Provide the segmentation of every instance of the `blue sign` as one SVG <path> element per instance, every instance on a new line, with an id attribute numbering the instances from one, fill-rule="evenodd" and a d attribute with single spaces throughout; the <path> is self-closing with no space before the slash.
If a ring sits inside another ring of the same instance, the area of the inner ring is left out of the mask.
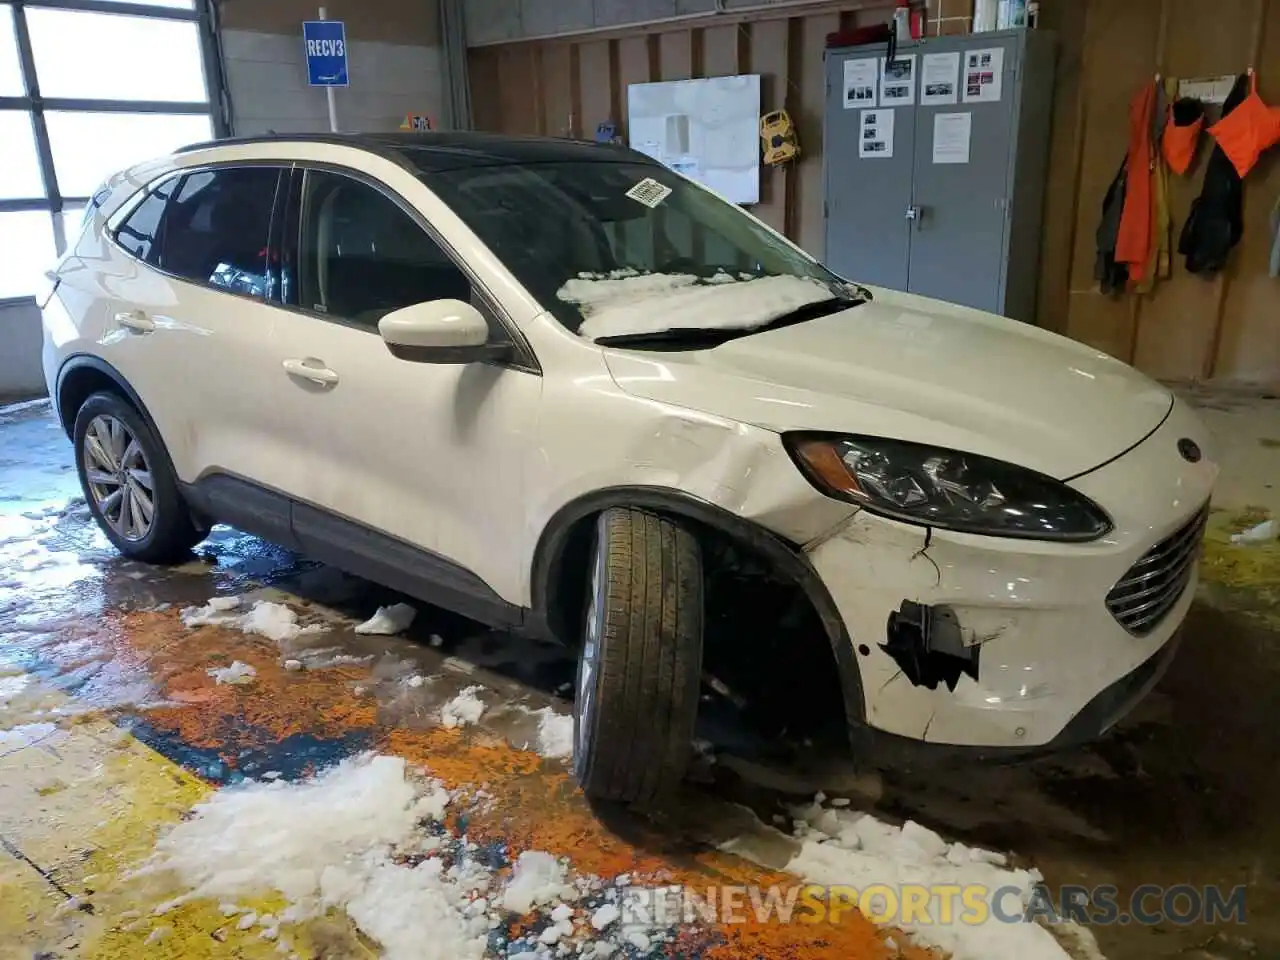
<path id="1" fill-rule="evenodd" d="M 336 86 L 345 87 L 349 85 L 345 24 L 341 21 L 303 21 L 304 40 L 309 86 Z"/>

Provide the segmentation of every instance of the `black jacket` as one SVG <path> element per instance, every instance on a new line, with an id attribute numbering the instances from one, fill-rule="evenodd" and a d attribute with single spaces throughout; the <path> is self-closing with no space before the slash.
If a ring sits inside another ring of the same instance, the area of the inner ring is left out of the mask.
<path id="1" fill-rule="evenodd" d="M 1230 252 L 1240 241 L 1243 229 L 1243 192 L 1242 181 L 1235 167 L 1221 147 L 1215 145 L 1206 170 L 1201 194 L 1194 202 L 1180 238 L 1178 252 L 1186 257 L 1187 269 L 1190 273 L 1211 276 L 1221 271 L 1226 265 Z M 1247 75 L 1241 75 L 1224 105 L 1223 116 L 1229 115 L 1250 93 L 1250 83 Z"/>

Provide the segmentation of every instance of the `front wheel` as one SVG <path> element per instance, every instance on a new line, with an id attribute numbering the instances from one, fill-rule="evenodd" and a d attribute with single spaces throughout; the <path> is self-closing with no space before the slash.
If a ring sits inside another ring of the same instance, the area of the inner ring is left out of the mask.
<path id="1" fill-rule="evenodd" d="M 73 432 L 76 464 L 85 498 L 97 522 L 118 551 L 130 559 L 161 564 L 188 558 L 190 548 L 203 539 L 179 490 L 177 481 L 161 442 L 134 407 L 114 393 L 102 392 L 90 396 L 77 413 Z"/>
<path id="2" fill-rule="evenodd" d="M 699 545 L 691 532 L 672 521 L 634 508 L 611 508 L 598 518 L 589 576 L 589 594 L 578 668 L 575 704 L 574 772 L 585 793 L 597 799 L 645 803 L 673 790 L 681 781 L 689 761 L 697 712 L 701 667 L 703 620 L 703 583 Z"/>

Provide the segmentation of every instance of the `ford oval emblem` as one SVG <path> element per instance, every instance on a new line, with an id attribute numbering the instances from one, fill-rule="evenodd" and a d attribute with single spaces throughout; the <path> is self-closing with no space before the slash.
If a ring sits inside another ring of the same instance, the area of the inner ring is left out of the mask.
<path id="1" fill-rule="evenodd" d="M 1191 463 L 1196 463 L 1200 461 L 1202 457 L 1202 452 L 1197 443 L 1188 438 L 1183 438 L 1178 441 L 1178 449 L 1183 459 Z"/>

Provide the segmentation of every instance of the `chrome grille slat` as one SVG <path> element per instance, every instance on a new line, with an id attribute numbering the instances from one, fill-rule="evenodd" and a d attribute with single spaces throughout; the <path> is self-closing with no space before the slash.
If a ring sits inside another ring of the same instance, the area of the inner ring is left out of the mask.
<path id="1" fill-rule="evenodd" d="M 1176 567 L 1159 572 L 1164 578 L 1163 582 L 1148 587 L 1135 593 L 1117 594 L 1122 588 L 1118 587 L 1112 590 L 1112 601 L 1113 608 L 1124 608 L 1126 613 L 1138 612 L 1129 608 L 1134 601 L 1165 592 L 1172 583 L 1181 578 L 1187 567 L 1196 558 L 1196 551 L 1191 550 L 1181 559 Z M 1135 583 L 1126 583 L 1126 588 L 1137 584 Z"/>
<path id="2" fill-rule="evenodd" d="M 1196 534 L 1201 532 L 1200 528 L 1194 526 L 1177 533 L 1169 540 L 1159 545 L 1137 562 L 1131 572 L 1158 564 L 1170 556 L 1181 552 L 1185 547 L 1188 541 L 1197 539 Z"/>
<path id="3" fill-rule="evenodd" d="M 1181 528 L 1149 550 L 1112 589 L 1107 598 L 1108 609 L 1120 624 L 1134 636 L 1144 636 L 1152 632 L 1176 605 L 1191 581 L 1208 517 L 1208 505 Z"/>

